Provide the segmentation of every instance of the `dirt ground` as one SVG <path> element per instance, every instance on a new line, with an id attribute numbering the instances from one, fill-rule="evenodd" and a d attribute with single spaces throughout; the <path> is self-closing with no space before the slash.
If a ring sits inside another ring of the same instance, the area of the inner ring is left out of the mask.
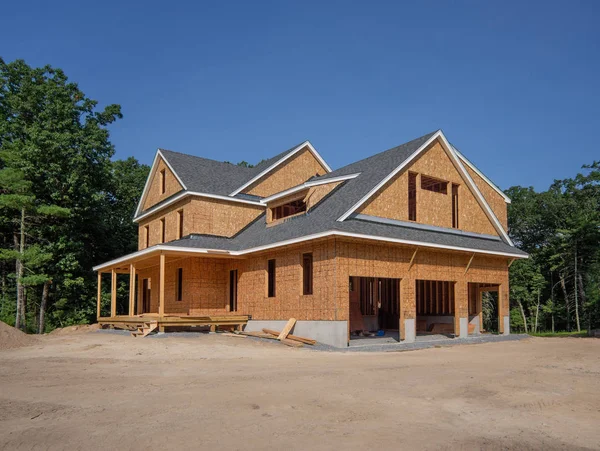
<path id="1" fill-rule="evenodd" d="M 138 339 L 102 332 L 46 336 L 32 346 L 0 351 L 0 449 L 136 449 L 311 449 L 381 450 L 392 449 L 600 449 L 600 339 L 551 338 L 447 347 L 408 352 L 366 353 L 319 352 L 285 347 L 278 343 L 212 335 Z"/>

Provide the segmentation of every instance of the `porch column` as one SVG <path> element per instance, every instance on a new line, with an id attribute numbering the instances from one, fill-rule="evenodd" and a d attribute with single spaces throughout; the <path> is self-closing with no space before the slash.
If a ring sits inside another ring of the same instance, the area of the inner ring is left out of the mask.
<path id="1" fill-rule="evenodd" d="M 117 273 L 114 267 L 111 271 L 111 317 L 116 317 L 116 293 L 117 277 Z"/>
<path id="2" fill-rule="evenodd" d="M 130 264 L 130 282 L 129 305 L 129 316 L 134 316 L 135 312 L 135 303 L 136 281 L 136 270 L 134 264 Z"/>
<path id="3" fill-rule="evenodd" d="M 99 270 L 98 272 L 97 293 L 97 320 L 100 318 L 101 314 L 101 303 L 102 287 L 101 289 L 102 281 L 102 274 Z"/>
<path id="4" fill-rule="evenodd" d="M 165 270 L 166 256 L 162 253 L 160 254 L 159 277 L 159 316 L 163 316 L 165 308 Z"/>

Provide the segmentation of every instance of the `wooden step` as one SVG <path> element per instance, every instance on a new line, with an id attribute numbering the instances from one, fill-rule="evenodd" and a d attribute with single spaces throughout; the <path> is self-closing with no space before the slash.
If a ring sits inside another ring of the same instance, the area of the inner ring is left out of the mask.
<path id="1" fill-rule="evenodd" d="M 138 327 L 136 331 L 132 331 L 131 334 L 134 337 L 139 337 L 137 336 L 145 337 L 151 333 L 158 328 L 158 322 L 156 321 L 152 321 L 148 322 L 144 322 L 142 326 L 143 327 Z"/>

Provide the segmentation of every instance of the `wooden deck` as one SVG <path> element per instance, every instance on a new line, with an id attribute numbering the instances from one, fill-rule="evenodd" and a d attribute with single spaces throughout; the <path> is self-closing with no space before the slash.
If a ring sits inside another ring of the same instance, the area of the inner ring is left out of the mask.
<path id="1" fill-rule="evenodd" d="M 244 315 L 202 316 L 188 316 L 170 315 L 144 314 L 131 316 L 119 315 L 112 317 L 100 317 L 96 320 L 100 326 L 132 330 L 142 326 L 146 322 L 157 322 L 159 331 L 164 332 L 166 327 L 210 326 L 210 330 L 214 331 L 221 326 L 234 327 L 240 331 L 247 322 L 250 316 Z"/>

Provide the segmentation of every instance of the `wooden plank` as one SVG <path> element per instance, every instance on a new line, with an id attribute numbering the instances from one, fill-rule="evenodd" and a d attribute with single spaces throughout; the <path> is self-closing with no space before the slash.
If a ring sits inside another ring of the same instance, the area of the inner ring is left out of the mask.
<path id="1" fill-rule="evenodd" d="M 474 252 L 471 257 L 465 270 L 465 273 L 466 275 L 473 261 L 475 254 Z"/>
<path id="2" fill-rule="evenodd" d="M 164 315 L 165 303 L 165 276 L 166 256 L 162 253 L 160 254 L 159 273 L 159 315 Z"/>
<path id="3" fill-rule="evenodd" d="M 287 337 L 291 330 L 294 326 L 296 322 L 296 318 L 290 318 L 287 323 L 283 330 L 281 332 L 278 337 L 279 340 L 283 340 Z"/>
<path id="4" fill-rule="evenodd" d="M 219 335 L 230 337 L 246 338 L 246 335 L 241 334 L 229 333 L 220 333 Z"/>
<path id="5" fill-rule="evenodd" d="M 116 269 L 112 269 L 111 272 L 111 317 L 115 317 L 116 315 L 116 296 L 117 274 L 115 270 Z"/>
<path id="6" fill-rule="evenodd" d="M 99 320 L 101 316 L 101 307 L 102 287 L 102 273 L 98 271 L 97 295 L 97 320 Z"/>
<path id="7" fill-rule="evenodd" d="M 414 252 L 409 263 L 408 270 L 409 273 L 412 267 L 415 262 L 415 261 L 419 248 L 417 247 Z"/>
<path id="8" fill-rule="evenodd" d="M 299 342 L 294 341 L 286 338 L 278 340 L 282 343 L 287 346 L 294 347 L 303 347 L 303 344 Z"/>
<path id="9" fill-rule="evenodd" d="M 275 337 L 270 334 L 264 333 L 265 332 L 255 331 L 248 332 L 242 331 L 244 332 L 240 332 L 240 335 L 256 337 L 261 338 L 273 339 L 277 339 L 277 337 Z"/>
<path id="10" fill-rule="evenodd" d="M 287 339 L 300 342 L 311 345 L 315 345 L 318 341 L 311 339 L 290 334 L 287 337 Z M 279 331 L 263 328 L 263 332 L 272 335 L 276 337 L 278 337 L 280 333 Z"/>

